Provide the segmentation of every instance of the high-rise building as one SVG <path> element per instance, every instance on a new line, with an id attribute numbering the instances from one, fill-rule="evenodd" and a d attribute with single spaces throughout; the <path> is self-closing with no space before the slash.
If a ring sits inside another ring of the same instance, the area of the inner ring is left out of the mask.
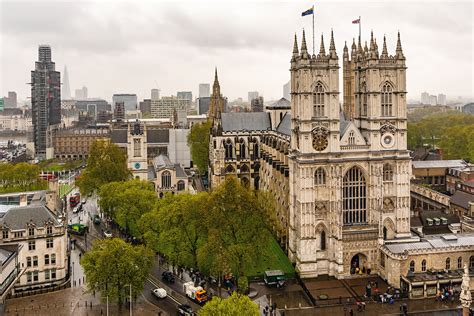
<path id="1" fill-rule="evenodd" d="M 429 98 L 429 102 L 428 104 L 432 105 L 436 105 L 438 104 L 437 97 L 436 95 L 430 95 Z"/>
<path id="2" fill-rule="evenodd" d="M 248 103 L 251 103 L 252 100 L 256 98 L 258 98 L 259 94 L 259 92 L 257 91 L 251 91 L 253 92 L 248 92 Z"/>
<path id="3" fill-rule="evenodd" d="M 71 99 L 71 95 L 69 79 L 68 75 L 67 66 L 65 66 L 64 69 L 63 78 L 62 91 L 61 93 L 62 99 L 68 100 Z"/>
<path id="4" fill-rule="evenodd" d="M 200 84 L 199 85 L 199 98 L 203 98 L 210 97 L 210 84 L 206 83 L 202 83 Z"/>
<path id="5" fill-rule="evenodd" d="M 12 91 L 9 91 L 8 93 L 8 97 L 4 97 L 4 108 L 16 108 L 17 106 L 17 96 L 16 92 Z"/>
<path id="6" fill-rule="evenodd" d="M 190 107 L 192 101 L 188 99 L 180 99 L 175 96 L 171 96 L 169 97 L 162 97 L 158 100 L 154 101 L 151 101 L 151 114 L 152 118 L 172 118 L 174 110 L 183 110 L 187 111 Z"/>
<path id="7" fill-rule="evenodd" d="M 113 97 L 113 104 L 115 104 L 118 102 L 123 102 L 125 107 L 125 111 L 136 110 L 138 105 L 137 99 L 137 95 L 135 94 L 114 94 Z"/>
<path id="8" fill-rule="evenodd" d="M 51 49 L 49 45 L 39 45 L 39 57 L 37 62 L 35 62 L 35 70 L 31 71 L 31 94 L 32 110 L 33 132 L 33 138 L 35 154 L 37 156 L 46 158 L 46 149 L 48 145 L 48 132 L 51 125 L 59 124 L 61 121 L 60 72 L 55 70 L 55 64 L 51 59 Z"/>
<path id="9" fill-rule="evenodd" d="M 289 81 L 284 85 L 283 86 L 283 98 L 284 98 L 289 101 L 291 101 L 291 97 L 290 90 L 291 86 L 290 85 L 290 81 Z"/>
<path id="10" fill-rule="evenodd" d="M 151 100 L 159 100 L 160 96 L 160 90 L 158 89 L 152 89 L 151 92 Z"/>
<path id="11" fill-rule="evenodd" d="M 151 103 L 152 99 L 145 99 L 139 103 L 139 109 L 142 114 L 142 116 L 146 115 L 150 115 L 151 113 Z M 155 101 L 159 100 L 159 98 L 154 100 Z M 153 93 L 152 96 L 153 98 Z"/>
<path id="12" fill-rule="evenodd" d="M 256 98 L 251 100 L 251 111 L 254 112 L 263 112 L 264 108 L 264 100 L 263 96 L 260 96 Z"/>
<path id="13" fill-rule="evenodd" d="M 197 114 L 201 115 L 202 114 L 207 114 L 209 110 L 210 100 L 212 98 L 208 97 L 200 97 L 196 99 L 197 105 Z"/>
<path id="14" fill-rule="evenodd" d="M 445 105 L 447 104 L 446 99 L 446 95 L 444 94 L 438 94 L 438 105 Z"/>
<path id="15" fill-rule="evenodd" d="M 177 94 L 177 98 L 180 99 L 184 99 L 193 101 L 192 100 L 192 92 L 190 91 L 178 91 Z"/>
<path id="16" fill-rule="evenodd" d="M 430 97 L 429 93 L 425 92 L 424 91 L 421 95 L 421 104 L 430 104 Z"/>
<path id="17" fill-rule="evenodd" d="M 82 88 L 78 89 L 75 90 L 75 99 L 78 100 L 84 100 L 88 98 L 88 91 L 87 87 L 83 86 Z"/>
<path id="18" fill-rule="evenodd" d="M 123 102 L 115 102 L 114 109 L 114 116 L 113 118 L 117 121 L 123 121 L 125 118 L 125 103 Z"/>

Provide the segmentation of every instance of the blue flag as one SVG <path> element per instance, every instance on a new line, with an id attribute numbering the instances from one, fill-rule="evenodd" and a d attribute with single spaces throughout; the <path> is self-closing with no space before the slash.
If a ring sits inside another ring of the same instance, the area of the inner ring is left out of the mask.
<path id="1" fill-rule="evenodd" d="M 302 11 L 302 16 L 310 15 L 314 14 L 314 7 L 313 7 L 309 9 L 303 12 Z"/>

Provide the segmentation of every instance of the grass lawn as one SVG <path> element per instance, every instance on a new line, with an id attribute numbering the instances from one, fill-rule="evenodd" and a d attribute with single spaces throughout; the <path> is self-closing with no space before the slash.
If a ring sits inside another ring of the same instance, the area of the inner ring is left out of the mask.
<path id="1" fill-rule="evenodd" d="M 259 261 L 254 267 L 249 267 L 246 272 L 250 279 L 262 277 L 265 271 L 270 270 L 281 270 L 285 272 L 286 276 L 292 278 L 294 275 L 295 271 L 290 261 L 275 239 L 272 236 L 269 240 L 269 244 L 265 248 Z"/>
<path id="2" fill-rule="evenodd" d="M 59 187 L 59 195 L 61 198 L 70 192 L 74 187 L 74 185 L 72 184 L 61 184 Z"/>
<path id="3" fill-rule="evenodd" d="M 56 159 L 50 159 L 52 160 L 41 161 L 39 165 L 40 169 L 46 172 L 60 171 L 78 168 L 82 163 L 82 160 L 69 160 L 63 161 Z"/>

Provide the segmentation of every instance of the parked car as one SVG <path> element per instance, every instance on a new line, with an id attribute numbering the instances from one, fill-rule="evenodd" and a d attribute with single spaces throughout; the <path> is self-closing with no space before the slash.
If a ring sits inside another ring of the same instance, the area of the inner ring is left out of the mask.
<path id="1" fill-rule="evenodd" d="M 107 230 L 105 231 L 104 232 L 104 236 L 107 238 L 112 238 L 113 236 L 111 232 Z"/>
<path id="2" fill-rule="evenodd" d="M 174 283 L 175 281 L 175 276 L 169 271 L 164 271 L 162 274 L 162 280 L 168 283 Z"/>
<path id="3" fill-rule="evenodd" d="M 186 304 L 183 304 L 178 306 L 177 315 L 184 316 L 191 316 L 195 315 L 191 307 L 192 306 L 190 306 Z"/>
<path id="4" fill-rule="evenodd" d="M 97 225 L 99 225 L 101 222 L 100 216 L 97 214 L 95 214 L 93 218 L 93 223 Z"/>
<path id="5" fill-rule="evenodd" d="M 161 288 L 157 288 L 153 290 L 152 291 L 152 292 L 157 298 L 162 299 L 167 297 L 167 293 L 165 289 Z"/>

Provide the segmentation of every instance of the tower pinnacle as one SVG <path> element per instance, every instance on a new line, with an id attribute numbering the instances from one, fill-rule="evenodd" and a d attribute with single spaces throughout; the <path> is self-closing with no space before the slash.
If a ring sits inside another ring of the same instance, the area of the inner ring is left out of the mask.
<path id="1" fill-rule="evenodd" d="M 402 49 L 400 36 L 400 32 L 398 32 L 397 46 L 396 49 L 396 57 L 400 59 L 404 59 L 404 57 Z"/>
<path id="2" fill-rule="evenodd" d="M 301 49 L 301 55 L 303 58 L 307 58 L 308 54 L 306 42 L 305 36 L 305 32 L 303 28 L 302 42 Z"/>
<path id="3" fill-rule="evenodd" d="M 384 34 L 383 45 L 383 47 L 381 55 L 381 58 L 387 58 L 388 56 L 387 48 L 386 43 L 386 38 Z"/>
<path id="4" fill-rule="evenodd" d="M 324 41 L 323 34 L 321 34 L 321 42 L 319 56 L 324 57 L 326 55 L 325 50 Z"/>
<path id="5" fill-rule="evenodd" d="M 294 40 L 293 53 L 293 57 L 297 57 L 299 53 L 298 48 L 297 40 L 297 36 L 295 32 Z"/>
<path id="6" fill-rule="evenodd" d="M 329 54 L 331 58 L 337 58 L 336 50 L 334 40 L 333 31 L 331 28 L 331 36 L 330 43 Z M 346 49 L 348 48 L 346 47 L 345 47 Z"/>

